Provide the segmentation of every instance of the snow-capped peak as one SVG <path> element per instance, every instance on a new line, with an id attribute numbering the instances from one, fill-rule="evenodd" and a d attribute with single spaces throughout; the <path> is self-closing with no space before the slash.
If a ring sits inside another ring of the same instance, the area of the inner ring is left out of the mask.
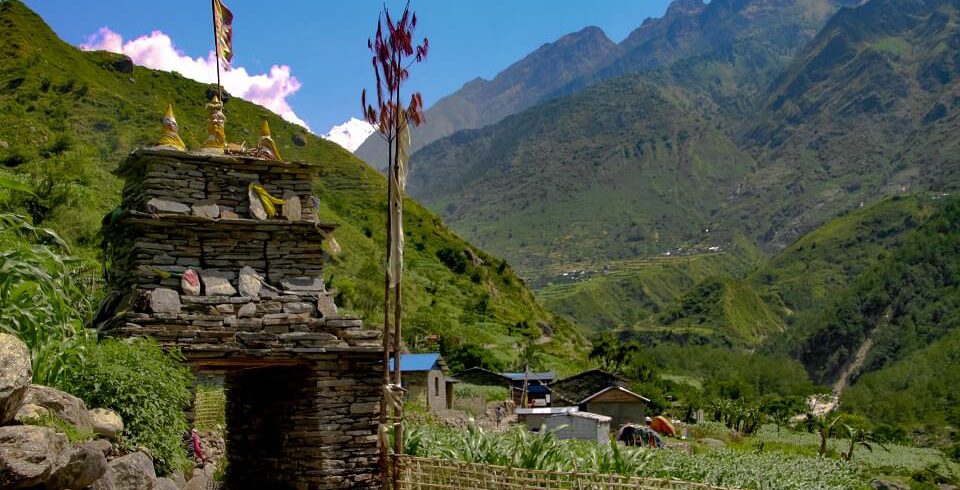
<path id="1" fill-rule="evenodd" d="M 354 152 L 375 131 L 372 125 L 364 121 L 354 117 L 340 125 L 335 126 L 326 134 L 322 135 L 323 138 L 334 142 L 340 145 L 349 151 Z"/>

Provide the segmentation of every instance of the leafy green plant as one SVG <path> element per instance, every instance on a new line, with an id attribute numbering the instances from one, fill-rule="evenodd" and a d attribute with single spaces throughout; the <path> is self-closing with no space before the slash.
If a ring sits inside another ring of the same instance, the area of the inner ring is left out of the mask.
<path id="1" fill-rule="evenodd" d="M 32 355 L 33 381 L 40 384 L 57 384 L 67 372 L 82 361 L 85 335 L 82 319 L 91 311 L 94 300 L 89 290 L 85 289 L 78 279 L 89 265 L 82 261 L 68 256 L 69 250 L 63 240 L 51 230 L 34 226 L 20 215 L 5 213 L 0 215 L 0 276 L 0 329 L 17 336 L 26 343 Z M 18 188 L 6 182 L 0 182 L 7 188 Z"/>
<path id="2" fill-rule="evenodd" d="M 87 404 L 114 410 L 124 419 L 125 431 L 121 446 L 128 449 L 143 446 L 150 450 L 159 472 L 168 473 L 187 464 L 185 449 L 182 445 L 182 438 L 188 427 L 183 409 L 190 403 L 191 372 L 180 364 L 178 353 L 164 353 L 155 341 L 143 339 L 132 339 L 127 341 L 109 340 L 90 346 L 81 368 L 70 372 L 62 388 L 72 393 L 80 394 Z"/>

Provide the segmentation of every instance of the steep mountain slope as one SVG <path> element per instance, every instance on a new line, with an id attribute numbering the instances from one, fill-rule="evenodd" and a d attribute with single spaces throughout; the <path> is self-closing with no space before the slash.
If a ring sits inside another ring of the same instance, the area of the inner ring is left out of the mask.
<path id="1" fill-rule="evenodd" d="M 871 0 L 864 5 L 838 13 L 773 86 L 762 108 L 738 142 L 753 149 L 759 165 L 756 174 L 748 178 L 726 216 L 732 218 L 748 215 L 761 219 L 746 223 L 752 235 L 759 236 L 773 247 L 782 247 L 823 221 L 825 217 L 881 196 L 908 190 L 925 189 L 942 190 L 956 187 L 958 148 L 949 136 L 958 129 L 956 97 L 960 72 L 960 25 L 960 3 L 947 0 Z"/>
<path id="2" fill-rule="evenodd" d="M 175 106 L 183 140 L 195 149 L 205 136 L 205 102 L 209 87 L 174 74 L 135 67 L 128 58 L 103 52 L 82 52 L 58 39 L 45 23 L 19 1 L 0 2 L 0 30 L 5 38 L 0 50 L 0 160 L 5 174 L 10 173 L 33 188 L 34 194 L 0 195 L 0 206 L 27 214 L 37 223 L 60 230 L 83 255 L 96 256 L 100 220 L 119 202 L 120 182 L 109 173 L 133 147 L 153 141 L 159 135 L 161 114 L 169 101 Z M 447 229 L 439 219 L 412 200 L 404 203 L 407 243 L 404 299 L 408 340 L 412 341 L 437 333 L 454 345 L 463 341 L 489 348 L 506 363 L 512 362 L 519 353 L 514 347 L 520 340 L 516 324 L 539 325 L 552 336 L 541 338 L 549 364 L 560 368 L 577 362 L 585 342 L 572 325 L 546 311 L 504 262 L 474 247 Z M 283 157 L 317 163 L 321 172 L 314 191 L 321 200 L 321 217 L 340 224 L 335 236 L 343 251 L 333 257 L 326 281 L 339 291 L 338 302 L 375 325 L 381 319 L 385 204 L 385 178 L 335 144 L 308 134 L 261 107 L 235 98 L 226 102 L 227 139 L 252 141 L 261 121 L 268 120 Z"/>
<path id="3" fill-rule="evenodd" d="M 646 20 L 620 44 L 622 53 L 607 65 L 565 86 L 560 92 L 571 93 L 589 84 L 630 73 L 666 67 L 683 60 L 702 58 L 714 58 L 714 64 L 749 65 L 749 70 L 711 70 L 711 78 L 705 87 L 724 81 L 732 76 L 752 89 L 747 93 L 739 92 L 744 99 L 763 89 L 793 57 L 797 50 L 814 37 L 827 20 L 841 7 L 855 4 L 857 0 L 717 0 L 707 3 L 700 0 L 675 0 L 662 18 Z M 747 77 L 735 77 L 739 73 Z"/>
<path id="4" fill-rule="evenodd" d="M 874 345 L 866 357 L 863 371 L 872 371 L 889 365 L 929 345 L 960 327 L 960 290 L 957 286 L 960 268 L 960 202 L 954 198 L 947 206 L 910 234 L 886 257 L 867 268 L 819 314 L 801 318 L 788 334 L 792 355 L 802 361 L 815 378 L 822 381 L 832 381 L 864 340 L 871 336 Z"/>
<path id="5" fill-rule="evenodd" d="M 426 111 L 426 123 L 412 131 L 411 152 L 459 130 L 477 128 L 496 122 L 509 115 L 532 106 L 544 96 L 576 78 L 591 72 L 608 61 L 619 52 L 619 48 L 598 27 L 588 27 L 578 32 L 569 34 L 552 43 L 545 44 L 521 60 L 502 71 L 492 80 L 477 78 L 467 83 L 459 90 L 441 99 Z M 357 157 L 378 168 L 385 168 L 386 146 L 381 139 L 374 137 L 367 140 L 356 152 Z"/>
<path id="6" fill-rule="evenodd" d="M 413 156 L 412 164 L 424 169 L 411 175 L 410 192 L 434 209 L 441 210 L 453 227 L 497 253 L 504 253 L 522 271 L 529 272 L 549 264 L 647 255 L 678 243 L 696 243 L 709 238 L 710 211 L 717 208 L 749 169 L 752 162 L 703 113 L 709 111 L 710 102 L 673 88 L 659 86 L 641 77 L 629 77 L 592 87 L 571 97 L 542 104 L 481 130 L 463 131 L 428 146 Z"/>

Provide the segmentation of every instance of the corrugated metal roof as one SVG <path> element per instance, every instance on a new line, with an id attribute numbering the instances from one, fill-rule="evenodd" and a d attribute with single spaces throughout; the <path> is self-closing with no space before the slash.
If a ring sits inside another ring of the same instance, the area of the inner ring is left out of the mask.
<path id="1" fill-rule="evenodd" d="M 514 381 L 523 381 L 525 377 L 529 381 L 551 381 L 557 378 L 555 372 L 535 373 L 526 373 L 506 372 L 499 374 Z"/>
<path id="2" fill-rule="evenodd" d="M 401 354 L 400 360 L 401 372 L 412 372 L 429 371 L 435 369 L 441 369 L 439 365 L 440 353 L 426 353 L 424 354 Z M 391 357 L 389 365 L 390 371 L 394 371 L 394 363 Z"/>
<path id="3" fill-rule="evenodd" d="M 650 402 L 650 399 L 637 394 L 623 387 L 617 386 L 612 386 L 597 392 L 581 401 L 578 403 L 582 404 L 586 403 L 595 398 L 611 390 L 617 390 L 625 393 L 637 399 L 641 400 L 645 402 Z"/>
<path id="4" fill-rule="evenodd" d="M 547 415 L 566 414 L 575 413 L 579 411 L 578 407 L 534 407 L 532 408 L 518 408 L 513 411 L 518 415 Z"/>

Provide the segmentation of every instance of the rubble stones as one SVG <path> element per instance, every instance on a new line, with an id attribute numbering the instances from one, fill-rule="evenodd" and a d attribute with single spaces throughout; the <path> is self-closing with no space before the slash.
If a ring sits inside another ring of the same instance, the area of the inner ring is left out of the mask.
<path id="1" fill-rule="evenodd" d="M 282 206 L 282 213 L 285 219 L 289 221 L 301 221 L 301 201 L 299 197 L 291 191 L 286 191 L 283 195 L 284 204 Z"/>
<path id="2" fill-rule="evenodd" d="M 291 277 L 281 281 L 281 288 L 286 291 L 296 292 L 299 291 L 324 291 L 324 284 L 322 278 L 318 277 Z"/>
<path id="3" fill-rule="evenodd" d="M 262 286 L 260 279 L 256 271 L 252 268 L 248 266 L 244 266 L 239 273 L 238 287 L 241 296 L 248 297 L 259 297 Z"/>
<path id="4" fill-rule="evenodd" d="M 248 207 L 252 218 L 263 221 L 268 219 L 268 216 L 261 200 L 258 194 L 251 187 L 248 192 Z"/>
<path id="5" fill-rule="evenodd" d="M 185 204 L 175 201 L 156 198 L 152 198 L 145 204 L 148 212 L 156 214 L 168 214 L 187 215 L 191 213 L 191 208 Z"/>
<path id="6" fill-rule="evenodd" d="M 201 274 L 201 278 L 203 285 L 205 295 L 210 296 L 232 296 L 237 293 L 236 289 L 232 286 L 227 276 L 223 272 L 216 270 L 204 270 Z"/>
<path id="7" fill-rule="evenodd" d="M 174 290 L 167 288 L 157 288 L 150 292 L 149 308 L 153 313 L 170 314 L 178 314 L 181 310 L 181 306 L 180 295 Z"/>
<path id="8" fill-rule="evenodd" d="M 193 216 L 198 216 L 213 219 L 220 217 L 220 208 L 216 202 L 209 200 L 195 202 L 191 207 Z"/>
<path id="9" fill-rule="evenodd" d="M 85 488 L 91 485 L 105 473 L 108 465 L 105 455 L 94 447 L 82 446 L 71 450 L 64 463 L 53 470 L 46 484 L 46 488 L 53 489 L 66 489 Z"/>
<path id="10" fill-rule="evenodd" d="M 331 318 L 337 316 L 337 307 L 334 301 L 333 293 L 328 292 L 318 294 L 317 304 L 317 308 L 321 317 L 324 318 Z"/>
<path id="11" fill-rule="evenodd" d="M 67 453 L 69 444 L 65 436 L 46 427 L 29 426 L 12 426 L 0 427 L 0 489 L 43 487 L 53 471 L 62 463 Z"/>
<path id="12" fill-rule="evenodd" d="M 0 425 L 10 421 L 17 413 L 22 405 L 32 376 L 31 361 L 31 355 L 25 344 L 16 337 L 8 334 L 0 333 Z"/>
<path id="13" fill-rule="evenodd" d="M 237 313 L 237 318 L 250 318 L 256 316 L 257 312 L 257 305 L 254 303 L 247 303 L 240 307 Z"/>

